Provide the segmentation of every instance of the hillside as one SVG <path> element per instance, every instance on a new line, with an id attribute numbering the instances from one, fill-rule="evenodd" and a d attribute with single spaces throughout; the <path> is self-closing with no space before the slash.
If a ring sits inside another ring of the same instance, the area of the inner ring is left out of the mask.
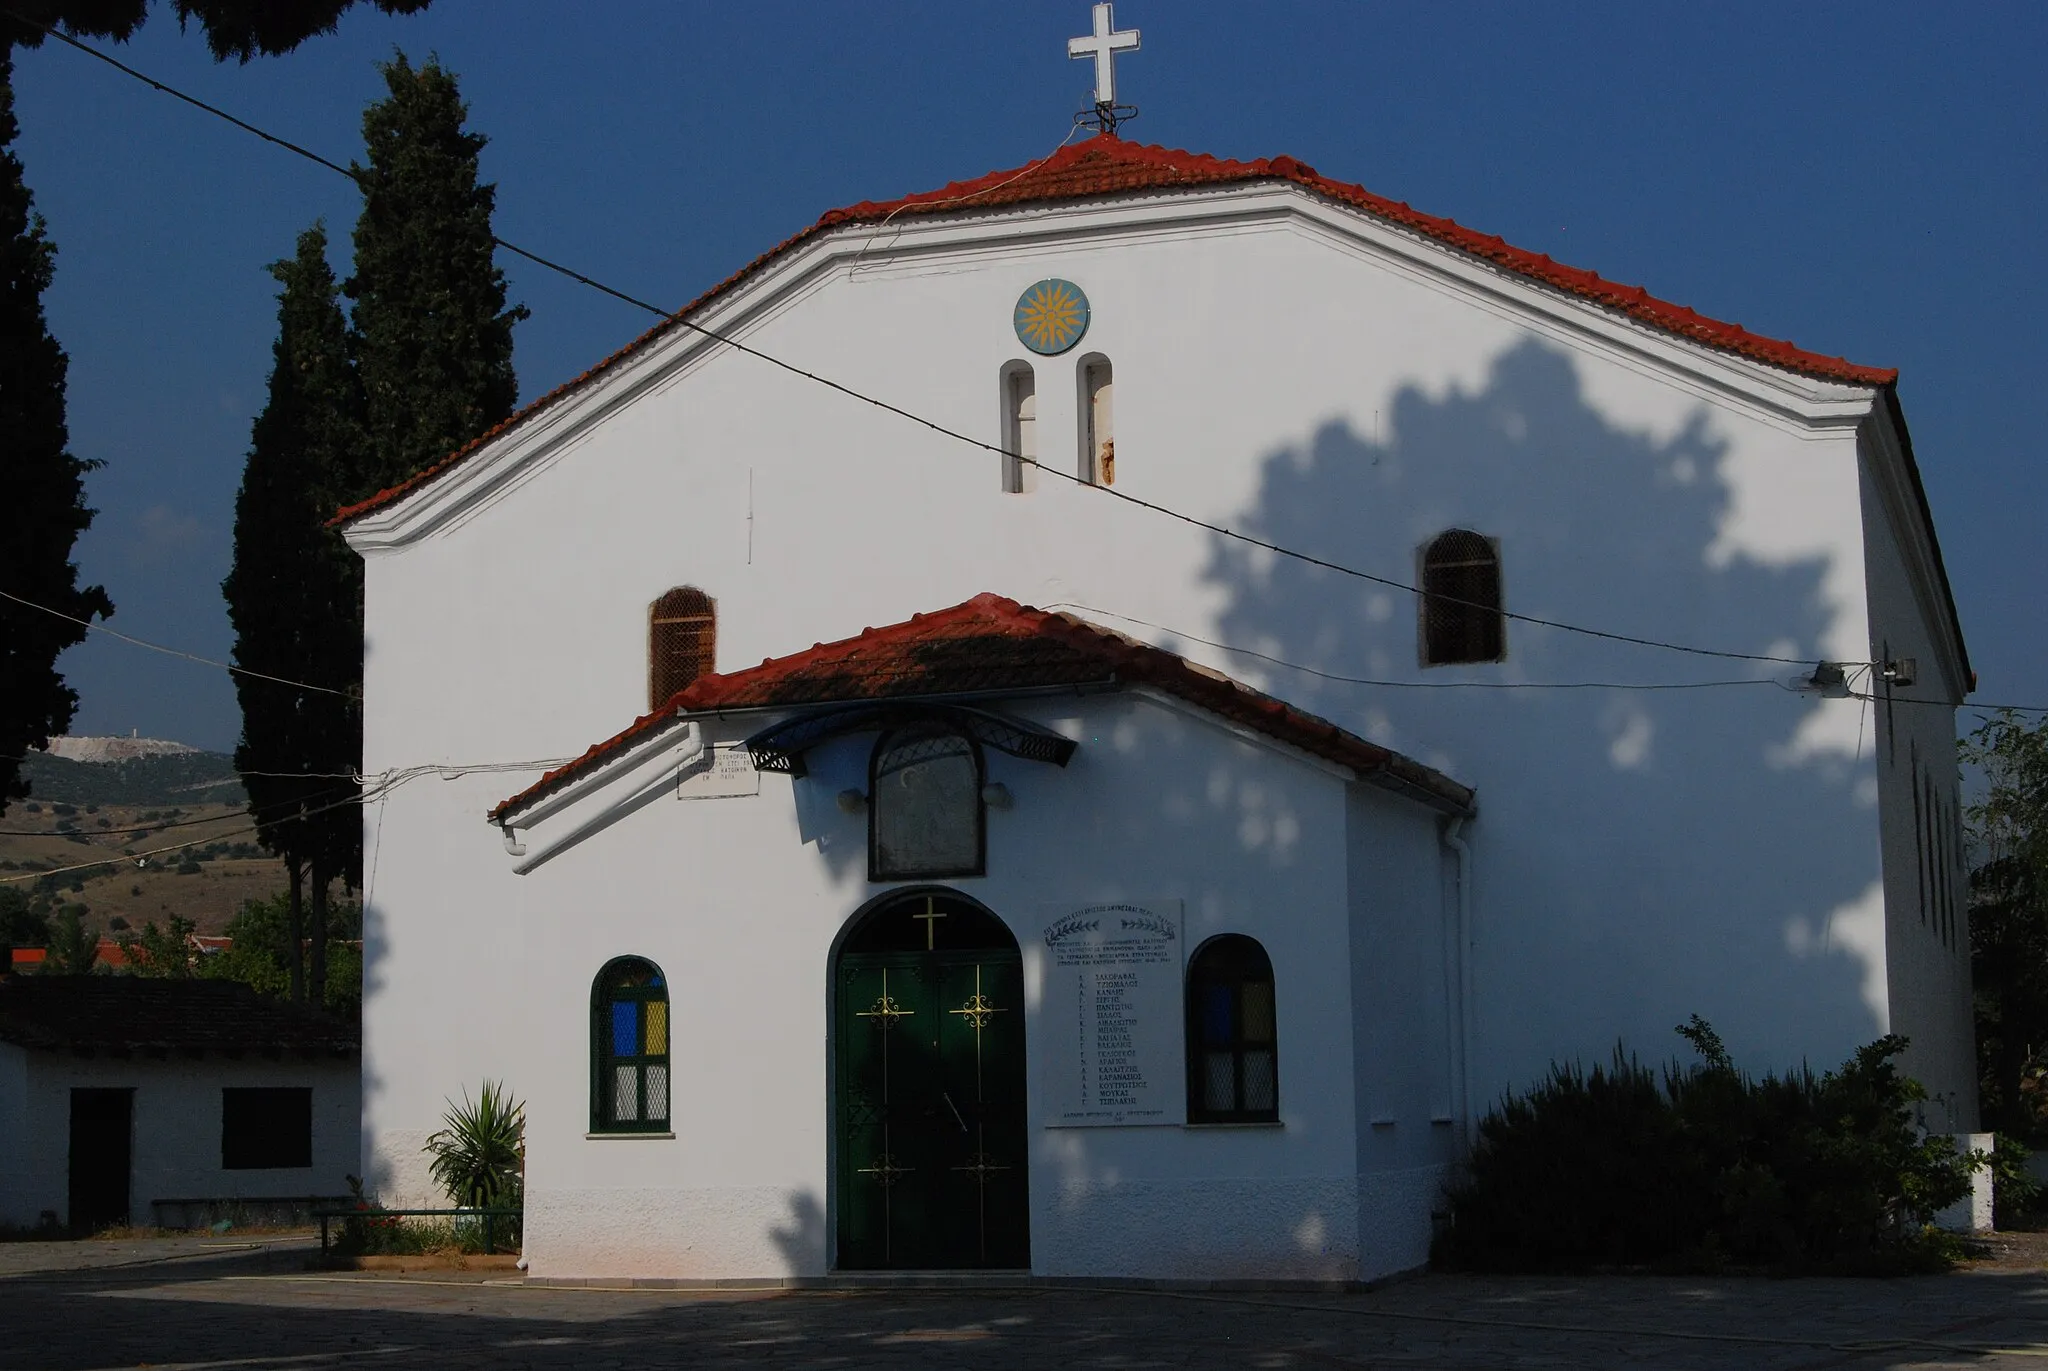
<path id="1" fill-rule="evenodd" d="M 114 749 L 135 739 L 61 739 L 55 744 L 110 744 L 96 751 L 112 759 L 101 761 L 76 760 L 51 753 L 31 753 L 22 763 L 22 774 L 30 785 L 29 801 L 132 806 L 190 805 L 196 802 L 241 808 L 247 801 L 229 754 L 193 750 L 124 756 Z M 6 820 L 14 818 L 17 806 L 9 809 Z M 7 828 L 25 827 L 9 822 Z"/>
<path id="2" fill-rule="evenodd" d="M 220 934 L 244 900 L 266 898 L 288 885 L 284 865 L 256 846 L 242 788 L 227 754 L 188 750 L 121 756 L 122 749 L 86 749 L 114 760 L 82 761 L 35 753 L 22 766 L 32 794 L 0 814 L 0 881 L 28 875 L 37 879 L 11 883 L 47 904 L 83 904 L 85 924 L 109 934 L 155 921 L 161 926 L 174 914 L 193 920 L 201 934 Z M 63 741 L 67 742 L 133 744 L 133 739 Z"/>

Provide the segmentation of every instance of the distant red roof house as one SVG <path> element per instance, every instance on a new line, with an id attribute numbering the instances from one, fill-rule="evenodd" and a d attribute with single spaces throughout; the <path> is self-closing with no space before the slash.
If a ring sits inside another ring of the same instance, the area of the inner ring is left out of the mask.
<path id="1" fill-rule="evenodd" d="M 1068 615 L 1035 608 L 986 592 L 962 604 L 763 663 L 743 672 L 702 676 L 657 709 L 490 810 L 492 822 L 510 822 L 520 810 L 625 754 L 636 744 L 693 717 L 734 711 L 892 700 L 944 698 L 1066 686 L 1102 688 L 1157 688 L 1292 747 L 1349 768 L 1364 778 L 1385 781 L 1449 812 L 1470 812 L 1475 792 L 1441 773 L 1178 655 Z"/>
<path id="2" fill-rule="evenodd" d="M 1407 205 L 1323 175 L 1288 155 L 1245 162 L 1126 141 L 1105 133 L 1064 148 L 1042 161 L 888 201 L 867 201 L 827 212 L 814 224 L 770 249 L 678 312 L 581 375 L 541 397 L 439 463 L 338 512 L 333 522 L 341 524 L 388 506 L 449 471 L 493 439 L 582 389 L 793 249 L 834 228 L 907 216 L 963 213 L 1040 203 L 1209 188 L 1264 180 L 1289 183 L 1480 259 L 1491 265 L 1697 343 L 1809 376 L 1870 387 L 1889 387 L 1898 379 L 1896 369 L 1863 366 L 1764 336 L 1655 297 L 1642 287 L 1619 284 Z"/>

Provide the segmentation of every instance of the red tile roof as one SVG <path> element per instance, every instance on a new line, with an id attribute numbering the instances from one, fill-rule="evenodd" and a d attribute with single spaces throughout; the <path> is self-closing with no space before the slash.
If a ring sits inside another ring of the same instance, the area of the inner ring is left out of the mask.
<path id="1" fill-rule="evenodd" d="M 359 1051 L 360 1035 L 357 1025 L 305 1007 L 265 998 L 246 985 L 226 980 L 151 978 L 129 975 L 50 976 L 38 975 L 0 977 L 0 1040 L 38 1049 L 123 1052 L 291 1052 L 303 1055 L 351 1055 Z"/>
<path id="2" fill-rule="evenodd" d="M 1897 379 L 1897 370 L 1863 366 L 1763 336 L 1650 295 L 1644 288 L 1607 281 L 1594 272 L 1568 266 L 1346 182 L 1335 181 L 1288 155 L 1246 162 L 1123 141 L 1112 135 L 1097 135 L 1023 168 L 1006 170 L 890 201 L 867 201 L 825 213 L 817 222 L 764 253 L 681 310 L 579 376 L 539 398 L 447 458 L 399 484 L 340 510 L 332 521 L 338 525 L 390 505 L 457 466 L 486 443 L 590 383 L 792 249 L 833 228 L 907 216 L 966 212 L 1047 202 L 1199 188 L 1264 180 L 1287 181 L 1513 272 L 1692 341 L 1809 376 L 1867 386 L 1888 386 Z"/>
<path id="3" fill-rule="evenodd" d="M 986 592 L 956 606 L 763 663 L 746 671 L 701 677 L 656 710 L 490 810 L 494 823 L 566 785 L 683 719 L 737 710 L 1038 690 L 1049 687 L 1154 687 L 1313 755 L 1338 763 L 1368 778 L 1386 780 L 1447 811 L 1468 812 L 1475 792 L 1434 770 L 1177 655 L 1066 614 L 1041 610 Z"/>

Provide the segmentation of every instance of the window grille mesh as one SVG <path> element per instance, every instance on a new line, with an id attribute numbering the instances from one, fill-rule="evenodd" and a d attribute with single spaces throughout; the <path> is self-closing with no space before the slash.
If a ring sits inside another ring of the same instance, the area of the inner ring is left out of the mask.
<path id="1" fill-rule="evenodd" d="M 1498 661 L 1505 655 L 1499 555 L 1488 539 L 1467 530 L 1451 530 L 1434 539 L 1424 554 L 1422 612 L 1425 665 Z"/>
<path id="2" fill-rule="evenodd" d="M 649 660 L 649 708 L 656 708 L 704 674 L 715 670 L 716 618 L 714 602 L 702 592 L 688 587 L 672 590 L 655 602 L 650 614 Z"/>

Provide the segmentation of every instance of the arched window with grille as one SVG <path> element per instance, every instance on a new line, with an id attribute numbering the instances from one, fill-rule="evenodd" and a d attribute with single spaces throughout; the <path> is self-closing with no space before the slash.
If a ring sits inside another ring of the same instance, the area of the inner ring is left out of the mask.
<path id="1" fill-rule="evenodd" d="M 1472 530 L 1452 529 L 1437 536 L 1422 552 L 1420 605 L 1423 666 L 1500 661 L 1506 655 L 1500 557 L 1495 543 Z"/>
<path id="2" fill-rule="evenodd" d="M 695 587 L 679 587 L 667 592 L 651 605 L 649 637 L 649 709 L 656 709 L 699 677 L 715 670 L 716 622 L 715 602 Z"/>
<path id="3" fill-rule="evenodd" d="M 983 759 L 977 742 L 946 724 L 922 721 L 896 728 L 879 739 L 872 757 L 869 799 L 871 880 L 977 876 L 985 871 L 985 814 L 982 796 Z"/>
<path id="4" fill-rule="evenodd" d="M 663 974 L 653 963 L 637 957 L 620 957 L 607 964 L 594 982 L 592 997 L 592 1133 L 670 1132 L 670 1029 L 668 992 Z"/>
<path id="5" fill-rule="evenodd" d="M 1277 1122 L 1278 1118 L 1276 995 L 1272 963 L 1259 943 L 1249 937 L 1234 934 L 1215 937 L 1200 946 L 1189 965 L 1187 997 L 1188 1118 L 1191 1123 Z"/>

